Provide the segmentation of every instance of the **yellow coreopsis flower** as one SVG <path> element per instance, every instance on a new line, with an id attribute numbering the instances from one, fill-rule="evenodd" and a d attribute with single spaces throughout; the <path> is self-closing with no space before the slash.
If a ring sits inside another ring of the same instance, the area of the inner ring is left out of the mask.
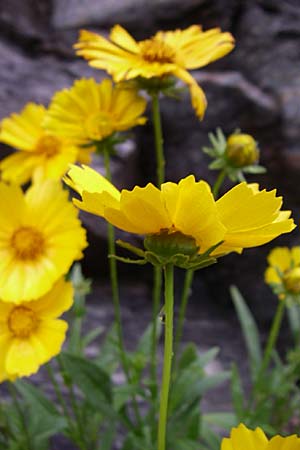
<path id="1" fill-rule="evenodd" d="M 32 185 L 25 194 L 15 185 L 0 184 L 0 300 L 10 302 L 19 303 L 36 299 L 45 294 L 60 277 L 68 271 L 74 260 L 79 259 L 83 256 L 82 251 L 86 246 L 86 234 L 78 218 L 78 212 L 68 200 L 68 192 L 62 188 L 61 183 L 49 180 Z"/>
<path id="2" fill-rule="evenodd" d="M 146 118 L 142 116 L 146 107 L 146 100 L 139 96 L 135 89 L 125 89 L 114 85 L 110 80 L 106 79 L 99 83 L 92 79 L 82 79 L 76 81 L 70 89 L 65 89 L 56 93 L 51 102 L 45 122 L 46 127 L 58 135 L 69 139 L 75 143 L 81 145 L 92 144 L 101 141 L 116 132 L 124 131 L 146 122 Z"/>
<path id="3" fill-rule="evenodd" d="M 230 438 L 223 438 L 221 446 L 221 450 L 300 450 L 300 438 L 296 435 L 292 435 L 285 437 L 277 435 L 269 440 L 261 428 L 257 428 L 253 430 L 248 429 L 245 425 L 241 424 L 237 427 L 232 429 L 230 434 Z"/>
<path id="4" fill-rule="evenodd" d="M 132 191 L 126 190 L 119 191 L 105 178 L 90 168 L 73 166 L 65 178 L 66 182 L 81 195 L 81 200 L 73 199 L 74 203 L 81 209 L 105 218 L 108 222 L 125 231 L 144 235 L 166 233 L 170 235 L 175 232 L 194 238 L 201 254 L 220 242 L 224 241 L 211 255 L 218 256 L 234 251 L 241 252 L 244 247 L 252 247 L 266 243 L 283 233 L 291 231 L 295 226 L 289 211 L 280 211 L 283 199 L 276 197 L 276 191 L 267 192 L 258 190 L 257 186 L 249 185 L 242 183 L 232 189 L 216 202 L 211 192 L 210 186 L 204 181 L 198 181 L 191 175 L 181 180 L 178 184 L 170 182 L 163 183 L 160 190 L 150 183 L 145 187 L 135 187 Z"/>
<path id="5" fill-rule="evenodd" d="M 46 107 L 29 102 L 19 114 L 14 113 L 9 117 L 2 120 L 0 131 L 0 141 L 13 147 L 19 151 L 5 158 L 0 163 L 1 178 L 5 181 L 21 184 L 28 182 L 32 177 L 58 179 L 62 177 L 68 169 L 68 164 L 77 162 L 88 163 L 90 159 L 90 151 L 80 149 L 64 139 L 48 132 L 43 126 L 46 113 Z"/>
<path id="6" fill-rule="evenodd" d="M 300 301 L 300 247 L 298 246 L 290 249 L 287 247 L 278 247 L 273 249 L 268 256 L 268 260 L 269 266 L 266 270 L 265 275 L 265 282 L 270 285 L 281 301 L 287 297 L 293 300 Z"/>
<path id="7" fill-rule="evenodd" d="M 194 109 L 199 117 L 203 117 L 206 107 L 206 99 L 203 91 L 187 70 L 200 68 L 222 57 L 231 51 L 234 46 L 234 39 L 230 33 L 222 33 L 218 27 L 204 32 L 201 27 L 196 25 L 191 26 L 184 30 L 158 32 L 151 38 L 137 42 L 121 25 L 117 25 L 112 28 L 109 39 L 85 30 L 81 31 L 79 41 L 75 46 L 78 54 L 88 60 L 90 65 L 96 68 L 106 70 L 113 78 L 115 82 L 134 79 L 141 77 L 147 79 L 173 76 L 180 79 L 189 86 Z"/>
<path id="8" fill-rule="evenodd" d="M 66 322 L 57 318 L 70 308 L 73 302 L 73 289 L 71 283 L 59 279 L 48 293 L 34 301 L 18 304 L 11 302 L 0 302 L 0 381 L 7 379 L 13 379 L 24 376 L 28 376 L 38 371 L 40 365 L 45 363 L 60 352 L 68 326 Z"/>

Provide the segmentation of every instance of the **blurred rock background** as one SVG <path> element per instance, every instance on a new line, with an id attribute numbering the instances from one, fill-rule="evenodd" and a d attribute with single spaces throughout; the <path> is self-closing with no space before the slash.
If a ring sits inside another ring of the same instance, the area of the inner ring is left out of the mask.
<path id="1" fill-rule="evenodd" d="M 300 0 L 127 0 L 0 0 L 0 119 L 20 109 L 29 101 L 47 104 L 55 91 L 71 85 L 75 78 L 95 76 L 98 80 L 106 74 L 89 68 L 86 62 L 76 57 L 72 48 L 82 27 L 107 35 L 111 26 L 118 22 L 124 26 L 138 39 L 146 38 L 160 29 L 184 28 L 192 24 L 202 24 L 205 29 L 217 26 L 232 33 L 236 39 L 236 49 L 231 54 L 201 70 L 193 73 L 206 92 L 208 100 L 208 110 L 202 124 L 197 120 L 190 105 L 189 94 L 185 95 L 182 102 L 165 98 L 162 103 L 162 114 L 167 160 L 167 178 L 176 181 L 190 173 L 213 182 L 217 174 L 207 170 L 208 160 L 200 148 L 208 143 L 207 133 L 220 125 L 227 134 L 238 128 L 253 135 L 260 142 L 262 164 L 268 168 L 267 175 L 249 177 L 249 181 L 258 181 L 266 188 L 276 187 L 285 198 L 285 209 L 292 209 L 295 220 L 299 223 L 300 197 L 300 64 Z M 228 290 L 229 284 L 237 284 L 254 308 L 254 312 L 262 324 L 272 317 L 277 302 L 263 282 L 263 272 L 266 266 L 265 256 L 274 245 L 300 245 L 298 230 L 291 234 L 261 248 L 245 251 L 243 256 L 231 255 L 225 258 L 216 266 L 197 274 L 192 301 L 206 303 L 218 311 L 232 312 Z M 117 185 L 130 188 L 135 184 L 142 184 L 155 179 L 155 167 L 151 120 L 147 125 L 137 131 L 135 144 L 126 145 L 114 161 L 114 177 Z M 86 217 L 90 243 L 84 264 L 85 272 L 94 278 L 106 276 L 105 226 L 101 220 Z M 125 281 L 137 278 L 136 270 L 140 271 L 138 277 L 151 285 L 151 270 L 121 266 L 121 275 Z M 9 150 L 1 146 L 2 156 Z M 178 273 L 179 285 L 182 274 Z"/>

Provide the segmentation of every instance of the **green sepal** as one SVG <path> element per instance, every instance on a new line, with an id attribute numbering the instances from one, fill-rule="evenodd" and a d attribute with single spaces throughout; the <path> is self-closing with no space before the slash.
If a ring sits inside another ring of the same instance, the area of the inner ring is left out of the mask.
<path id="1" fill-rule="evenodd" d="M 134 260 L 129 258 L 119 256 L 110 254 L 109 256 L 108 254 L 108 258 L 111 258 L 121 262 L 129 264 L 144 265 L 148 262 L 147 261 L 146 259 L 138 259 Z"/>
<path id="2" fill-rule="evenodd" d="M 143 257 L 145 256 L 145 252 L 141 249 L 127 242 L 120 239 L 119 238 L 116 242 L 116 244 L 122 248 L 126 249 L 135 254 L 138 256 Z"/>

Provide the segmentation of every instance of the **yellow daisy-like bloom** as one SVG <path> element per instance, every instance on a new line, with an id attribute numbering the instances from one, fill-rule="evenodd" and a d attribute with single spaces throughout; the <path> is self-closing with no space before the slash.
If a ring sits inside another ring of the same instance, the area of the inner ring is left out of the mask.
<path id="1" fill-rule="evenodd" d="M 86 246 L 86 234 L 78 218 L 78 212 L 68 200 L 68 192 L 62 188 L 61 183 L 50 180 L 33 184 L 24 195 L 20 188 L 14 185 L 8 185 L 0 182 L 0 208 L 1 212 L 0 225 L 0 300 L 10 302 L 19 303 L 36 299 L 45 294 L 60 277 L 68 271 L 74 260 L 79 259 L 83 256 L 82 251 Z"/>
<path id="2" fill-rule="evenodd" d="M 286 247 L 278 247 L 273 249 L 268 256 L 268 260 L 269 266 L 265 273 L 265 280 L 267 284 L 276 285 L 282 285 L 287 292 L 291 294 L 300 294 L 300 247 L 298 246 L 290 249 Z M 283 299 L 286 297 L 283 292 L 278 298 Z"/>
<path id="3" fill-rule="evenodd" d="M 257 428 L 253 430 L 248 429 L 244 424 L 240 424 L 238 427 L 231 429 L 230 438 L 223 438 L 221 446 L 221 450 L 300 450 L 300 438 L 295 435 L 284 437 L 277 435 L 268 441 L 268 439 L 261 428 Z"/>
<path id="4" fill-rule="evenodd" d="M 28 376 L 38 371 L 40 365 L 45 363 L 60 352 L 68 326 L 66 322 L 57 318 L 70 308 L 73 302 L 73 289 L 71 283 L 65 281 L 61 278 L 48 293 L 34 301 L 18 304 L 11 302 L 0 302 L 0 381 L 7 379 L 13 379 L 24 376 Z"/>
<path id="5" fill-rule="evenodd" d="M 234 39 L 230 33 L 222 33 L 218 27 L 204 32 L 201 27 L 196 25 L 191 26 L 184 30 L 158 32 L 151 38 L 137 42 L 126 30 L 119 25 L 112 27 L 109 39 L 85 30 L 81 31 L 79 41 L 75 46 L 78 54 L 88 60 L 90 65 L 96 68 L 106 70 L 113 78 L 115 82 L 142 77 L 146 79 L 155 78 L 161 78 L 170 75 L 180 79 L 189 86 L 194 109 L 199 117 L 203 117 L 206 107 L 206 99 L 203 91 L 187 70 L 200 68 L 222 57 L 231 51 L 234 46 Z"/>
<path id="6" fill-rule="evenodd" d="M 46 113 L 46 108 L 41 105 L 30 103 L 18 114 L 15 113 L 1 121 L 0 141 L 13 147 L 19 151 L 5 158 L 0 164 L 1 176 L 2 180 L 18 184 L 23 184 L 27 182 L 32 178 L 43 178 L 60 179 L 66 172 L 69 164 L 77 161 L 83 163 L 88 163 L 90 160 L 90 151 L 80 149 L 64 139 L 50 133 L 43 127 L 43 123 Z"/>
<path id="7" fill-rule="evenodd" d="M 100 141 L 116 132 L 127 130 L 135 126 L 145 124 L 146 118 L 142 116 L 146 107 L 146 100 L 139 96 L 135 89 L 125 89 L 114 85 L 110 80 L 106 79 L 99 83 L 92 79 L 82 79 L 76 81 L 70 89 L 65 89 L 55 94 L 49 107 L 48 113 L 45 122 L 46 127 L 58 135 L 69 139 L 76 144 L 87 144 L 96 141 Z"/>
<path id="8" fill-rule="evenodd" d="M 295 226 L 288 211 L 280 212 L 282 200 L 276 197 L 275 192 L 259 191 L 257 187 L 242 183 L 232 189 L 216 202 L 211 192 L 210 186 L 204 181 L 198 181 L 191 175 L 181 180 L 178 184 L 170 182 L 163 183 L 160 190 L 150 183 L 145 187 L 135 187 L 132 191 L 126 190 L 119 191 L 107 180 L 91 168 L 73 166 L 65 177 L 65 181 L 80 194 L 82 200 L 73 199 L 74 204 L 84 210 L 102 217 L 115 226 L 127 232 L 144 235 L 161 233 L 167 230 L 169 234 L 178 231 L 184 235 L 193 237 L 200 248 L 199 254 L 204 252 L 221 241 L 225 241 L 215 251 L 212 255 L 219 256 L 234 251 L 241 252 L 243 248 L 256 246 L 268 242 L 283 233 L 291 231 Z"/>

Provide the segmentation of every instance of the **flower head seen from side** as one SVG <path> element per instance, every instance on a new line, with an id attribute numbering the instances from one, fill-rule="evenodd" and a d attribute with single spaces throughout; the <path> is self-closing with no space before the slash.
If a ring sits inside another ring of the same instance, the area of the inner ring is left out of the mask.
<path id="1" fill-rule="evenodd" d="M 0 208 L 1 212 L 0 227 L 0 297 L 1 301 L 20 303 L 36 299 L 45 294 L 60 277 L 67 273 L 73 262 L 83 256 L 82 251 L 87 245 L 86 240 L 86 234 L 78 218 L 78 211 L 68 200 L 68 192 L 62 188 L 61 183 L 50 180 L 34 183 L 24 194 L 18 186 L 0 183 Z"/>
<path id="2" fill-rule="evenodd" d="M 263 166 L 259 165 L 259 154 L 260 154 L 257 142 L 255 140 L 251 135 L 237 131 L 229 135 L 227 139 L 221 129 L 217 128 L 216 133 L 209 133 L 209 139 L 211 143 L 211 147 L 202 147 L 203 152 L 209 155 L 213 160 L 208 167 L 212 170 L 220 170 L 234 182 L 240 182 L 245 181 L 244 174 L 258 174 L 265 173 L 266 170 Z"/>
<path id="3" fill-rule="evenodd" d="M 121 25 L 116 25 L 112 28 L 109 39 L 85 30 L 81 31 L 79 41 L 75 46 L 77 54 L 88 60 L 90 65 L 96 68 L 106 70 L 113 78 L 117 82 L 141 78 L 145 80 L 157 79 L 161 80 L 171 76 L 180 79 L 189 86 L 193 106 L 198 116 L 202 118 L 206 108 L 206 99 L 203 91 L 196 81 L 188 71 L 203 67 L 229 53 L 234 48 L 234 39 L 230 33 L 223 33 L 218 27 L 204 32 L 200 26 L 194 25 L 182 30 L 178 29 L 174 31 L 159 31 L 153 37 L 137 42 Z"/>
<path id="4" fill-rule="evenodd" d="M 286 247 L 276 247 L 268 255 L 268 261 L 269 265 L 265 272 L 265 281 L 273 290 L 280 300 L 285 300 L 287 304 L 300 303 L 300 246 L 290 248 Z"/>
<path id="5" fill-rule="evenodd" d="M 60 136 L 68 139 L 74 143 L 80 145 L 92 145 L 98 143 L 118 132 L 125 131 L 138 125 L 143 125 L 147 119 L 142 116 L 146 107 L 146 100 L 139 96 L 135 89 L 123 88 L 118 86 L 114 86 L 111 80 L 105 79 L 99 83 L 92 79 L 81 79 L 76 81 L 71 88 L 60 91 L 55 94 L 49 107 L 48 113 L 45 120 L 45 124 L 49 130 Z"/>
<path id="6" fill-rule="evenodd" d="M 296 435 L 292 435 L 284 437 L 277 435 L 269 440 L 266 436 L 262 429 L 258 427 L 254 430 L 248 429 L 244 424 L 240 424 L 238 427 L 232 428 L 229 438 L 223 438 L 221 445 L 221 450 L 292 450 L 300 450 L 300 438 Z"/>
<path id="7" fill-rule="evenodd" d="M 4 302 L 0 300 L 0 346 L 1 350 L 0 363 L 0 381 L 26 376 L 36 373 L 41 365 L 47 362 L 59 353 L 63 344 L 68 326 L 66 322 L 58 318 L 73 305 L 73 289 L 71 283 L 60 279 L 53 286 L 45 295 L 35 300 L 24 303 Z"/>
<path id="8" fill-rule="evenodd" d="M 146 236 L 145 242 L 149 243 L 149 236 L 153 236 L 155 241 L 161 240 L 170 247 L 182 236 L 193 239 L 198 254 L 204 254 L 212 248 L 212 255 L 216 257 L 222 256 L 233 251 L 240 252 L 246 247 L 252 247 L 266 243 L 283 233 L 291 231 L 294 227 L 293 219 L 289 219 L 290 212 L 280 211 L 282 199 L 275 196 L 275 192 L 258 191 L 258 187 L 242 183 L 231 190 L 219 200 L 215 202 L 209 186 L 205 181 L 198 181 L 191 175 L 181 180 L 178 184 L 170 182 L 163 183 L 160 190 L 150 183 L 144 187 L 135 187 L 132 191 L 126 190 L 118 191 L 108 180 L 90 168 L 72 166 L 64 180 L 81 195 L 81 200 L 73 200 L 79 208 L 102 217 L 115 226 L 125 231 Z M 190 245 L 191 243 L 188 238 L 184 243 Z"/>
<path id="9" fill-rule="evenodd" d="M 18 151 L 0 161 L 0 168 L 2 180 L 18 184 L 23 184 L 36 177 L 44 179 L 49 178 L 58 180 L 66 173 L 69 164 L 77 162 L 88 163 L 90 159 L 90 151 L 86 150 L 83 151 L 66 140 L 54 134 L 50 133 L 43 127 L 43 123 L 46 113 L 46 109 L 44 106 L 32 103 L 28 103 L 20 113 L 15 113 L 1 121 L 0 141 L 16 149 Z"/>

